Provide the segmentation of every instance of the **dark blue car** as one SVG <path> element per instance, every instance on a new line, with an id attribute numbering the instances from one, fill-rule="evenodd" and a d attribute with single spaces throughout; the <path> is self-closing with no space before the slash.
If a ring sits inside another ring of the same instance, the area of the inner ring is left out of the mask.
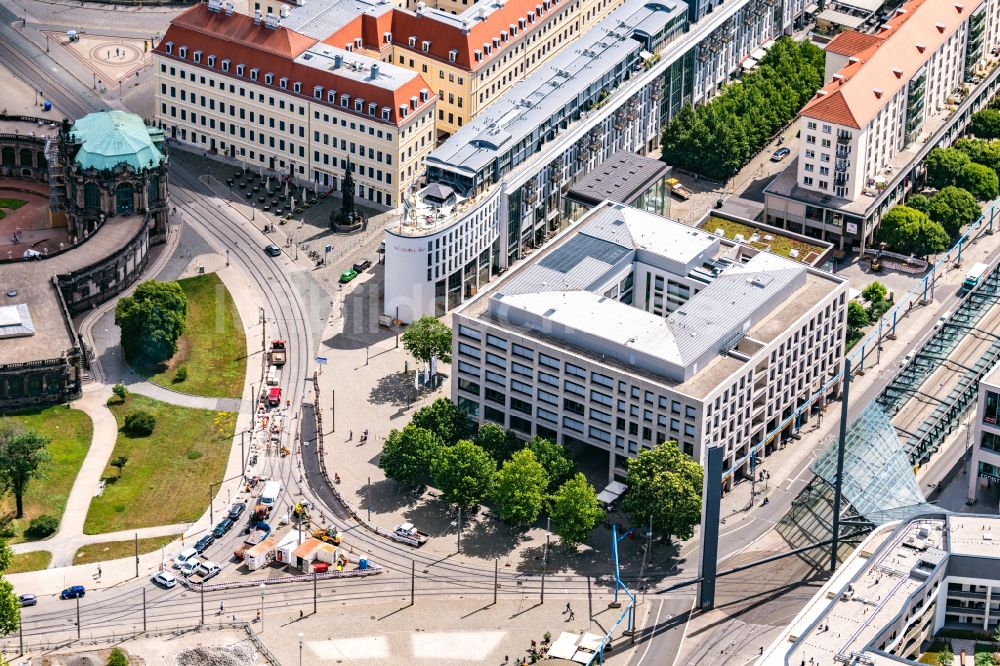
<path id="1" fill-rule="evenodd" d="M 60 599 L 68 599 L 81 598 L 85 596 L 85 587 L 81 585 L 76 585 L 67 588 L 62 591 L 60 595 Z"/>

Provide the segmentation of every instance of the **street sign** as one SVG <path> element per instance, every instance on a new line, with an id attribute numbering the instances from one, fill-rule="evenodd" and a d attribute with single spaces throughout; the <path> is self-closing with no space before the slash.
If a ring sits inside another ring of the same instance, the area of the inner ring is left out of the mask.
<path id="1" fill-rule="evenodd" d="M 332 245 L 328 244 L 326 246 L 325 244 L 324 250 L 327 254 L 328 253 L 332 251 Z"/>
<path id="2" fill-rule="evenodd" d="M 324 365 L 327 364 L 327 358 L 325 357 L 316 357 L 316 360 L 315 358 L 316 363 L 320 365 Z"/>

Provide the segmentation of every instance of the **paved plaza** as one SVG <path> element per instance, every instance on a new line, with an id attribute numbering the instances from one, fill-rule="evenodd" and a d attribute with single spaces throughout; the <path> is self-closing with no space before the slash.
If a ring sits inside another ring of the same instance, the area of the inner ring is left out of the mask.
<path id="1" fill-rule="evenodd" d="M 138 72 L 152 63 L 150 40 L 121 37 L 91 33 L 78 34 L 76 41 L 70 41 L 65 32 L 44 31 L 51 43 L 63 48 L 93 74 L 93 85 L 103 86 L 103 92 L 116 92 L 120 82 L 125 86 L 135 87 L 139 82 Z"/>

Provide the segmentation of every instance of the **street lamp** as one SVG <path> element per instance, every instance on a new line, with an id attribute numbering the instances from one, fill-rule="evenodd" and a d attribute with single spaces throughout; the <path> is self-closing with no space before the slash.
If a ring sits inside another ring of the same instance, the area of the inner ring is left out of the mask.
<path id="1" fill-rule="evenodd" d="M 264 630 L 264 598 L 266 586 L 263 582 L 259 585 L 261 597 L 261 632 L 265 631 Z"/>
<path id="2" fill-rule="evenodd" d="M 303 633 L 299 631 L 298 635 L 299 657 L 299 666 L 302 666 L 303 660 Z"/>

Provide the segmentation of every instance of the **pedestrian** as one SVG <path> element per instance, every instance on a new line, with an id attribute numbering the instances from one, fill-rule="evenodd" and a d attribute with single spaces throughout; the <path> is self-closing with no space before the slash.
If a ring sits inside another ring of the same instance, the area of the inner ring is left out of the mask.
<path id="1" fill-rule="evenodd" d="M 575 612 L 571 609 L 569 613 L 569 621 L 573 621 L 575 618 Z"/>
<path id="2" fill-rule="evenodd" d="M 352 441 L 353 439 L 353 430 L 349 430 L 349 436 L 348 441 Z"/>
<path id="3" fill-rule="evenodd" d="M 505 655 L 505 659 L 504 664 L 508 664 L 509 662 L 509 655 Z"/>
<path id="4" fill-rule="evenodd" d="M 763 646 L 760 646 L 759 651 L 759 655 L 762 656 L 763 654 L 764 649 Z"/>
<path id="5" fill-rule="evenodd" d="M 563 613 L 564 614 L 569 613 L 571 610 L 571 606 L 569 602 L 567 602 L 566 607 Z"/>
<path id="6" fill-rule="evenodd" d="M 224 602 L 220 602 L 219 613 L 221 616 L 224 612 Z"/>
<path id="7" fill-rule="evenodd" d="M 102 575 L 102 569 L 100 565 L 98 565 L 97 570 L 97 577 L 100 579 Z"/>
<path id="8" fill-rule="evenodd" d="M 299 614 L 299 619 L 302 619 L 304 616 L 304 611 L 300 609 Z"/>
<path id="9" fill-rule="evenodd" d="M 259 622 L 261 618 L 261 610 L 259 609 L 257 609 L 256 618 L 255 622 Z"/>

